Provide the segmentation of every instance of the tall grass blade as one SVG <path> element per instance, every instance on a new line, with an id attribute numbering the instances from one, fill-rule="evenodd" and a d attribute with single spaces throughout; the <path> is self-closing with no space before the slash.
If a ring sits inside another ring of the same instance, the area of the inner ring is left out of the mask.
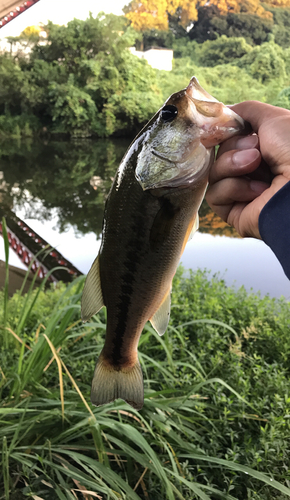
<path id="1" fill-rule="evenodd" d="M 104 481 L 112 486 L 110 487 L 116 490 L 115 494 L 118 498 L 122 490 L 126 493 L 126 499 L 135 500 L 140 500 L 140 498 L 133 490 L 117 473 L 101 464 L 93 459 L 72 451 L 68 452 L 64 451 L 63 453 L 74 459 L 75 461 L 87 474 L 92 474 L 92 478 L 99 483 L 104 485 Z M 74 471 L 79 473 L 78 479 L 82 484 L 86 484 L 88 482 L 83 472 L 77 469 L 64 459 L 62 457 L 58 456 L 60 462 L 65 463 L 67 471 Z M 89 479 L 90 483 L 92 484 L 92 479 Z"/>
<path id="2" fill-rule="evenodd" d="M 37 278 L 37 274 L 35 273 L 28 292 L 20 314 L 20 318 L 19 322 L 17 326 L 16 333 L 19 334 L 24 327 L 37 301 L 40 292 L 44 289 L 47 282 L 52 273 L 56 270 L 61 269 L 65 269 L 64 267 L 59 266 L 49 271 L 43 279 L 36 292 L 33 297 L 33 290 L 35 282 Z M 29 268 L 26 275 L 26 277 L 29 273 Z M 31 298 L 31 302 L 29 302 Z"/>
<path id="3" fill-rule="evenodd" d="M 223 327 L 231 332 L 236 336 L 237 336 L 237 332 L 229 325 L 225 323 L 218 320 L 210 319 L 199 319 L 197 320 L 192 320 L 181 324 L 176 327 L 178 329 L 182 329 L 185 327 L 195 324 L 203 324 L 203 323 L 207 324 L 211 324 Z"/>
<path id="4" fill-rule="evenodd" d="M 42 334 L 48 343 L 51 349 L 58 366 L 59 377 L 60 393 L 61 402 L 62 416 L 62 420 L 64 423 L 64 390 L 63 385 L 62 366 L 61 361 L 52 343 L 49 339 L 46 334 Z"/>
<path id="5" fill-rule="evenodd" d="M 190 491 L 192 491 L 196 496 L 202 500 L 211 500 L 209 496 L 200 489 L 199 485 L 197 485 L 197 484 L 187 480 L 183 477 L 175 473 L 169 469 L 165 468 L 166 471 L 173 476 L 186 485 Z"/>
<path id="6" fill-rule="evenodd" d="M 9 456 L 7 446 L 7 440 L 6 436 L 3 437 L 2 446 L 2 460 L 3 478 L 4 484 L 5 500 L 9 500 L 10 496 L 9 494 L 10 490 L 9 483 Z"/>
<path id="7" fill-rule="evenodd" d="M 4 345 L 5 349 L 8 349 L 9 342 L 8 341 L 8 335 L 6 329 L 8 310 L 8 297 L 9 275 L 9 243 L 6 220 L 3 216 L 2 221 L 2 233 L 4 241 L 5 261 L 5 280 L 4 287 L 3 318 L 3 327 L 4 331 L 3 333 L 4 341 Z"/>
<path id="8" fill-rule="evenodd" d="M 186 458 L 193 458 L 197 460 L 208 461 L 206 462 L 215 463 L 224 466 L 224 467 L 250 476 L 276 489 L 285 495 L 290 497 L 290 489 L 265 474 L 255 470 L 247 466 L 241 465 L 237 463 L 227 460 L 208 456 L 194 453 L 188 454 L 183 454 L 183 453 L 179 456 Z"/>

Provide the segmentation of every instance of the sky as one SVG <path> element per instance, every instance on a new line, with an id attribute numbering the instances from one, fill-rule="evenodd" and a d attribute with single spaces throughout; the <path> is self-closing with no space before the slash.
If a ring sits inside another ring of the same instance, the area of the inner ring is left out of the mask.
<path id="1" fill-rule="evenodd" d="M 102 11 L 106 13 L 113 13 L 117 15 L 123 15 L 122 9 L 130 0 L 80 0 L 41 0 L 12 21 L 0 29 L 0 40 L 10 36 L 18 36 L 27 26 L 36 25 L 40 23 L 46 24 L 49 19 L 56 24 L 66 24 L 74 18 L 85 20 L 88 16 L 90 11 L 95 16 Z"/>

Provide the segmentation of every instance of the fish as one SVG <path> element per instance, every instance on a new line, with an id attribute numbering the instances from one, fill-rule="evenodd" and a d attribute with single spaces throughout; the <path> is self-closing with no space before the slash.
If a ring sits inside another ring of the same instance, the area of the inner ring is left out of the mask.
<path id="1" fill-rule="evenodd" d="M 208 182 L 209 170 L 214 160 L 214 147 L 234 135 L 245 133 L 246 127 L 243 119 L 222 103 L 218 101 L 203 89 L 196 78 L 192 77 L 186 88 L 170 96 L 160 109 L 134 139 L 119 166 L 105 204 L 101 244 L 99 252 L 86 278 L 81 301 L 81 316 L 85 323 L 105 305 L 107 309 L 107 320 L 105 342 L 97 362 L 92 381 L 91 398 L 92 405 L 99 406 L 121 398 L 135 409 L 140 411 L 144 402 L 143 375 L 138 358 L 138 341 L 148 319 L 160 336 L 165 333 L 170 315 L 170 298 L 173 278 L 186 243 L 198 228 L 198 210 L 204 197 Z"/>

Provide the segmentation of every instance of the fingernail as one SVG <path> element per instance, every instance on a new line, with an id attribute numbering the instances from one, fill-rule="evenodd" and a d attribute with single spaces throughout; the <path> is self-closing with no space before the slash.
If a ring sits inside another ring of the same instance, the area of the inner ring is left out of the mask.
<path id="1" fill-rule="evenodd" d="M 237 140 L 236 147 L 238 149 L 251 149 L 256 147 L 257 145 L 258 147 L 258 136 L 256 135 L 249 135 L 251 136 L 244 137 L 240 139 Z"/>
<path id="2" fill-rule="evenodd" d="M 235 165 L 241 167 L 241 166 L 245 166 L 254 161 L 258 158 L 260 154 L 258 150 L 256 149 L 247 149 L 245 150 L 239 151 L 234 153 L 232 158 Z"/>
<path id="3" fill-rule="evenodd" d="M 263 193 L 270 185 L 266 183 L 261 181 L 257 181 L 253 180 L 254 181 L 250 181 L 250 187 L 252 190 L 253 191 L 259 194 Z"/>

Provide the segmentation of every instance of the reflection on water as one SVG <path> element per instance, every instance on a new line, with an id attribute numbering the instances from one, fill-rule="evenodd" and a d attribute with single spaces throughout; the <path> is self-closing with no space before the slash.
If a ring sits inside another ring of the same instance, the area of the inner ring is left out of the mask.
<path id="1" fill-rule="evenodd" d="M 98 236 L 101 232 L 104 203 L 117 167 L 129 142 L 105 140 L 93 142 L 84 140 L 79 142 L 55 142 L 47 144 L 41 143 L 32 144 L 28 142 L 0 144 L 0 171 L 2 171 L 2 202 L 14 209 L 23 207 L 26 200 L 30 202 L 24 206 L 29 207 L 26 216 L 40 220 L 50 220 L 53 208 L 57 210 L 59 228 L 61 232 L 72 225 L 78 233 L 84 234 L 93 230 Z M 39 204 L 41 200 L 41 210 Z"/>
<path id="2" fill-rule="evenodd" d="M 0 194 L 2 203 L 14 210 L 26 207 L 26 217 L 42 220 L 50 220 L 53 209 L 57 210 L 59 230 L 63 231 L 72 225 L 77 233 L 84 234 L 92 231 L 99 235 L 101 234 L 104 204 L 118 166 L 130 142 L 130 139 L 108 139 L 93 141 L 87 140 L 68 142 L 34 143 L 28 141 L 0 143 L 0 170 L 2 174 L 2 186 L 0 178 Z M 211 212 L 205 201 L 200 209 L 200 226 L 202 231 L 217 234 L 235 235 L 233 230 Z"/>
<path id="3" fill-rule="evenodd" d="M 97 240 L 101 232 L 104 204 L 117 168 L 131 140 L 113 140 L 109 140 L 41 143 L 21 142 L 0 143 L 0 208 L 5 211 L 5 206 L 12 210 L 50 244 L 57 247 L 59 251 L 79 269 L 86 274 L 97 253 L 100 244 Z M 235 280 L 238 287 L 244 284 L 246 288 L 279 297 L 281 293 L 290 298 L 290 285 L 275 257 L 263 242 L 247 239 L 231 238 L 237 234 L 209 210 L 205 201 L 200 210 L 200 232 L 209 234 L 197 234 L 186 248 L 182 261 L 185 267 L 194 269 L 198 267 L 211 269 L 214 273 L 220 272 L 227 284 L 232 285 Z M 0 243 L 0 259 L 4 258 Z"/>

